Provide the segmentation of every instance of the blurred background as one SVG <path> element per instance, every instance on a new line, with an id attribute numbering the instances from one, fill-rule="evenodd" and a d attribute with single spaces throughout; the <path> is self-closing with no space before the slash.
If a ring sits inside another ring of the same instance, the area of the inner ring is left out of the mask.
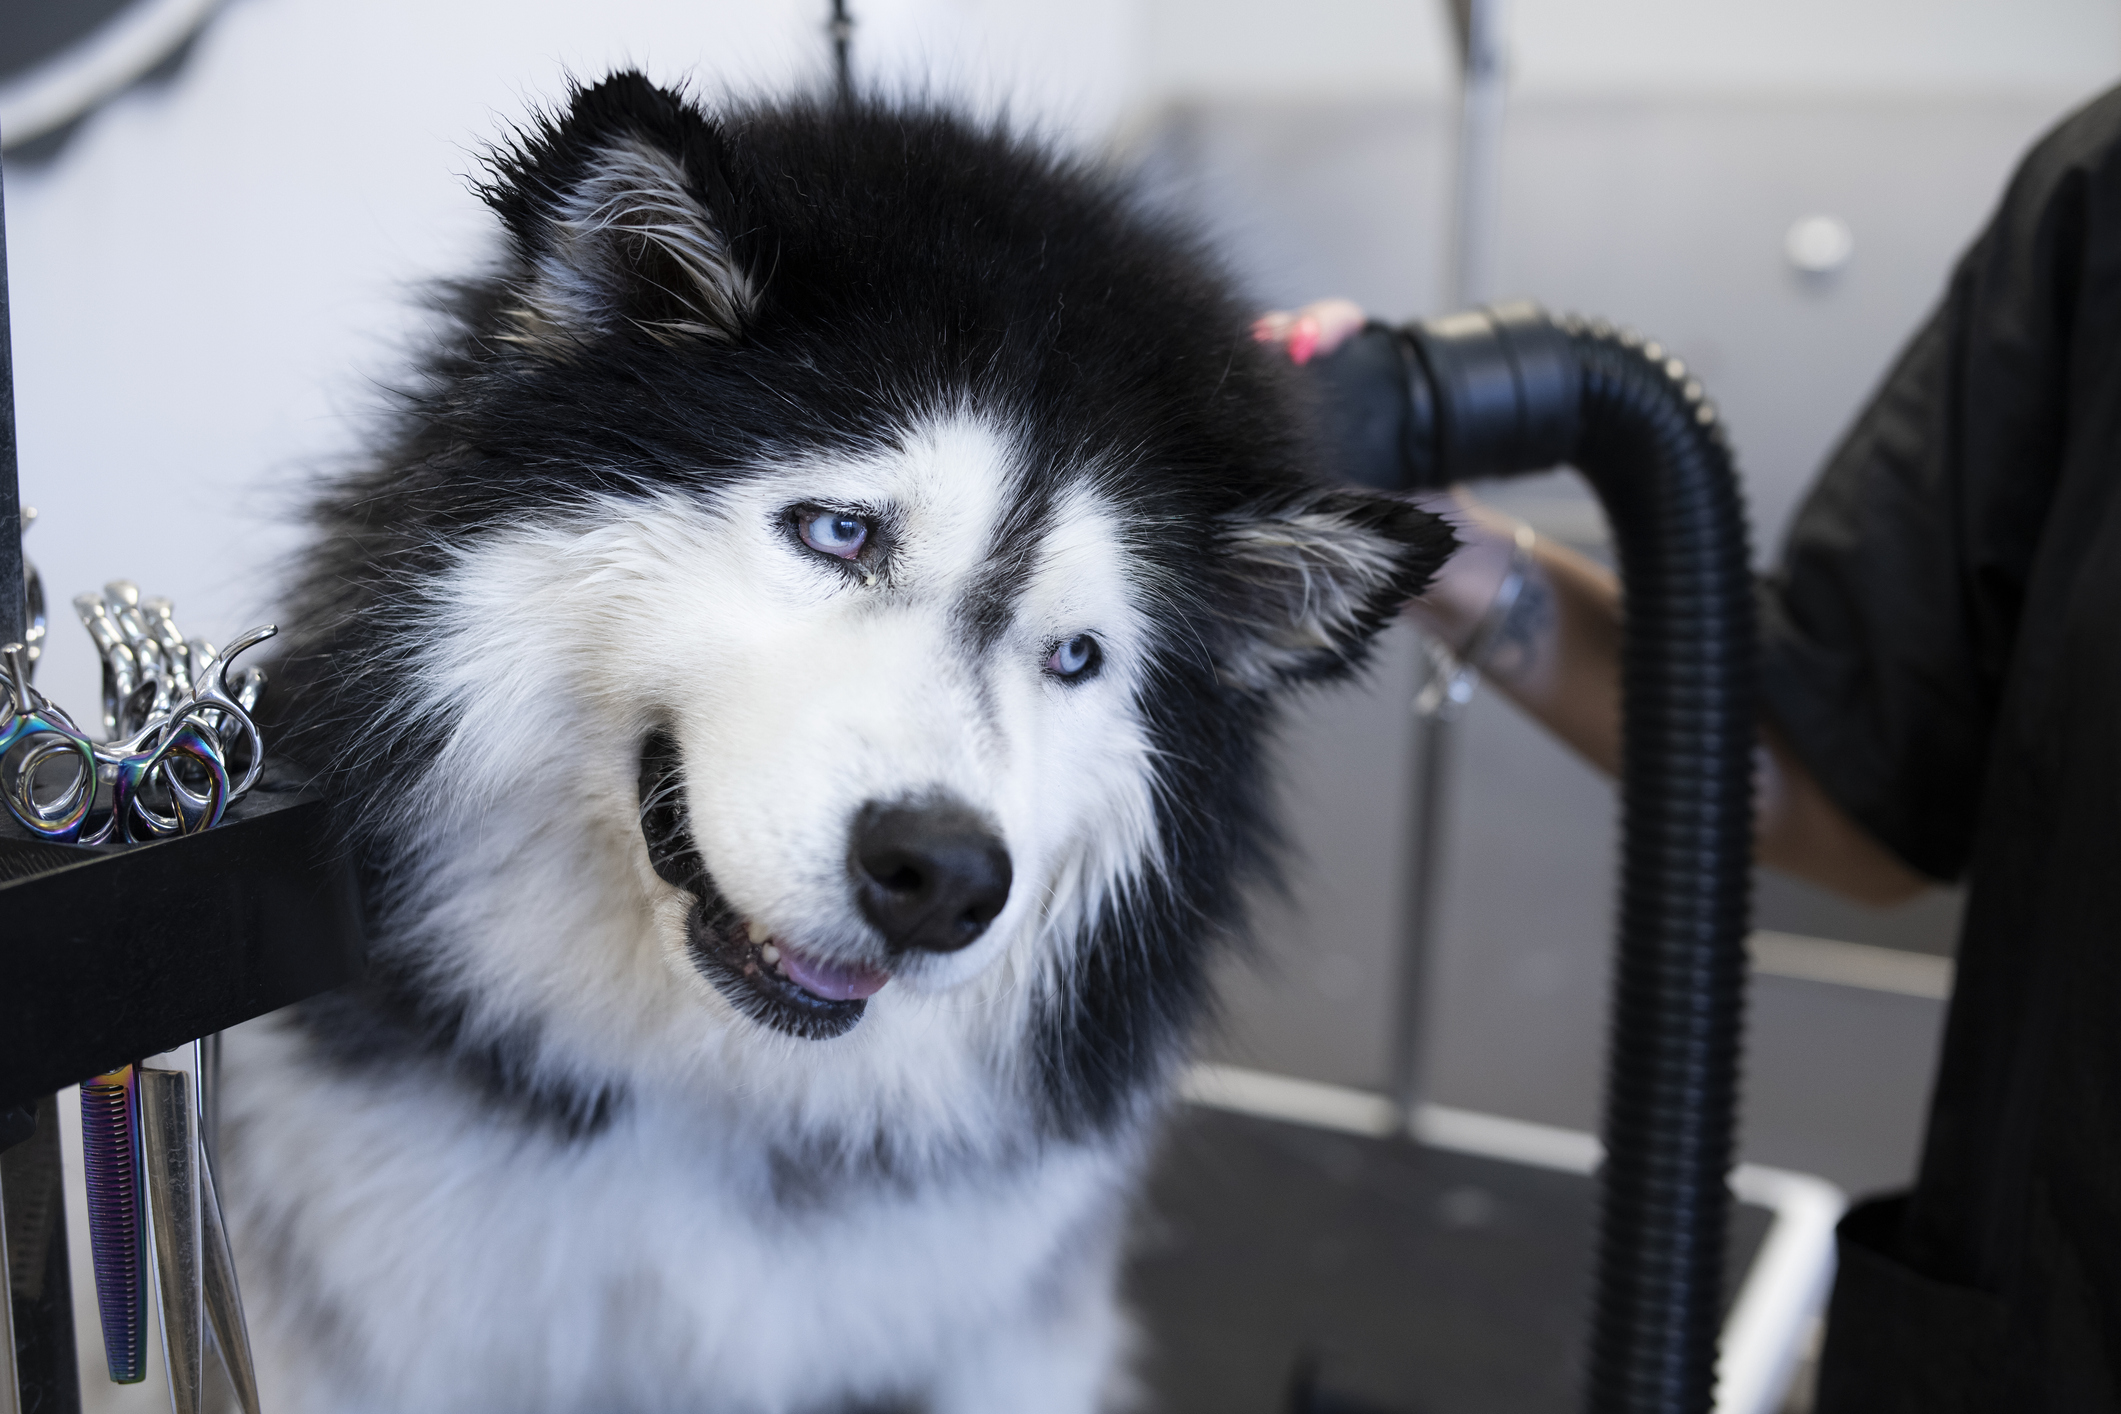
<path id="1" fill-rule="evenodd" d="M 468 184 L 483 146 L 580 77 L 626 62 L 710 96 L 825 83 L 830 63 L 824 0 L 77 0 L 0 2 L 0 99 L 23 493 L 42 514 L 26 544 L 56 605 L 117 575 L 174 598 L 187 631 L 219 638 L 272 614 L 278 561 L 299 541 L 290 514 L 309 475 L 356 452 L 370 410 L 421 329 L 420 286 L 483 261 L 493 232 Z M 2101 0 L 1516 0 L 1499 9 L 1502 108 L 1475 293 L 1607 316 L 1660 337 L 1695 369 L 1725 412 L 1747 477 L 1763 566 L 1820 460 L 1928 305 L 2029 141 L 2121 71 L 2121 6 Z M 1213 231 L 1262 308 L 1341 293 L 1392 319 L 1440 311 L 1451 301 L 1460 47 L 1444 0 L 854 0 L 856 80 L 960 100 L 1138 168 L 1153 200 L 1189 213 Z M 1616 807 L 1610 787 L 1491 696 L 1480 697 L 1459 729 L 1440 844 L 1442 895 L 1424 989 L 1422 1072 L 1432 1101 L 1583 1129 L 1596 1129 Z M 1296 849 L 1289 896 L 1263 901 L 1260 956 L 1233 972 L 1212 1054 L 1225 1061 L 1368 1089 L 1388 1086 L 1407 905 L 1419 652 L 1402 627 L 1369 682 L 1304 703 L 1281 752 Z M 1910 1173 L 1949 980 L 1957 901 L 1949 890 L 1882 914 L 1762 878 L 1743 1137 L 1746 1156 L 1869 1190 Z M 1543 532 L 1602 553 L 1598 510 L 1566 473 L 1491 492 Z M 94 656 L 71 620 L 56 623 L 42 685 L 78 711 L 95 702 Z"/>

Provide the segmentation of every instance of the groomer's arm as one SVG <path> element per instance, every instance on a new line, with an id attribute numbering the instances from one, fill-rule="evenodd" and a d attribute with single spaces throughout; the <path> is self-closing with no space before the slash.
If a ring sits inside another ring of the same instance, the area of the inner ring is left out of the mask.
<path id="1" fill-rule="evenodd" d="M 1620 767 L 1622 606 L 1619 582 L 1610 570 L 1550 539 L 1535 538 L 1521 591 L 1493 638 L 1482 676 L 1591 763 L 1612 776 Z M 1929 886 L 1843 813 L 1770 729 L 1765 731 L 1758 755 L 1757 854 L 1761 862 L 1872 906 L 1902 902 Z M 1463 497 L 1437 508 L 1458 526 L 1463 545 L 1426 595 L 1410 607 L 1409 615 L 1456 650 L 1467 648 L 1509 570 L 1516 522 Z"/>
<path id="2" fill-rule="evenodd" d="M 1483 677 L 1600 770 L 1616 776 L 1620 768 L 1622 603 L 1619 583 L 1612 571 L 1552 540 L 1535 537 L 1522 586 L 1502 624 L 1492 633 Z M 1771 730 L 1764 730 L 1758 756 L 1757 855 L 1763 863 L 1872 906 L 1902 902 L 1930 886 L 1843 813 Z M 1435 505 L 1457 527 L 1463 546 L 1408 614 L 1456 651 L 1468 648 L 1509 572 L 1517 522 L 1464 497 L 1452 497 Z M 1362 311 L 1342 300 L 1260 320 L 1259 338 L 1286 343 L 1299 363 L 1334 347 L 1363 323 Z"/>

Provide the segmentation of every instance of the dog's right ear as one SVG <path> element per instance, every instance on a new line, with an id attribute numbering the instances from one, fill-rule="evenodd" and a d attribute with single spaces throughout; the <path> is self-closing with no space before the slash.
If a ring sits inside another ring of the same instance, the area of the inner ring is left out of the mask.
<path id="1" fill-rule="evenodd" d="M 628 70 L 573 93 L 567 112 L 537 121 L 511 150 L 495 155 L 483 194 L 508 229 L 516 259 L 508 339 L 541 352 L 563 356 L 571 347 L 634 327 L 666 340 L 696 337 L 728 342 L 738 339 L 757 300 L 756 283 L 736 257 L 723 224 L 732 205 L 719 130 L 695 106 Z"/>

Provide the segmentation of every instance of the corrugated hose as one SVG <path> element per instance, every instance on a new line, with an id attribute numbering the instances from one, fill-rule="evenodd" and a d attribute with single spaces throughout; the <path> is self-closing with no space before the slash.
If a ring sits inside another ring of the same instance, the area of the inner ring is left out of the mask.
<path id="1" fill-rule="evenodd" d="M 1505 305 L 1394 328 L 1373 324 L 1333 355 L 1313 361 L 1327 432 L 1351 481 L 1404 491 L 1573 465 L 1597 491 L 1611 525 L 1624 592 L 1623 837 L 1617 955 L 1607 1056 L 1599 1226 L 1585 1408 L 1593 1414 L 1703 1414 L 1712 1407 L 1734 1140 L 1752 854 L 1752 755 L 1756 729 L 1756 637 L 1746 519 L 1731 451 L 1716 411 L 1680 363 L 1657 345 L 1599 323 L 1551 319 L 1533 305 Z"/>

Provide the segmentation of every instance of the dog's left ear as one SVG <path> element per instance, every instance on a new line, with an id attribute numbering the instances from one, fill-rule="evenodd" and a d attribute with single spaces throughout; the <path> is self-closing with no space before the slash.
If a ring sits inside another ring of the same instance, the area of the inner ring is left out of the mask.
<path id="1" fill-rule="evenodd" d="M 666 339 L 700 337 L 733 343 L 757 302 L 756 282 L 734 253 L 724 225 L 733 203 L 724 166 L 722 133 L 693 104 L 631 71 L 574 92 L 567 112 L 537 122 L 511 151 L 496 155 L 484 194 L 506 225 L 516 257 L 511 340 L 551 354 L 632 327 Z"/>
<path id="2" fill-rule="evenodd" d="M 1410 598 L 1420 594 L 1456 546 L 1456 535 L 1443 519 L 1397 496 L 1338 490 L 1309 492 L 1290 501 L 1249 511 L 1226 522 L 1226 539 L 1238 583 L 1233 632 L 1219 664 L 1224 679 L 1242 688 L 1261 692 L 1296 682 L 1331 680 L 1359 668 L 1375 635 Z"/>

